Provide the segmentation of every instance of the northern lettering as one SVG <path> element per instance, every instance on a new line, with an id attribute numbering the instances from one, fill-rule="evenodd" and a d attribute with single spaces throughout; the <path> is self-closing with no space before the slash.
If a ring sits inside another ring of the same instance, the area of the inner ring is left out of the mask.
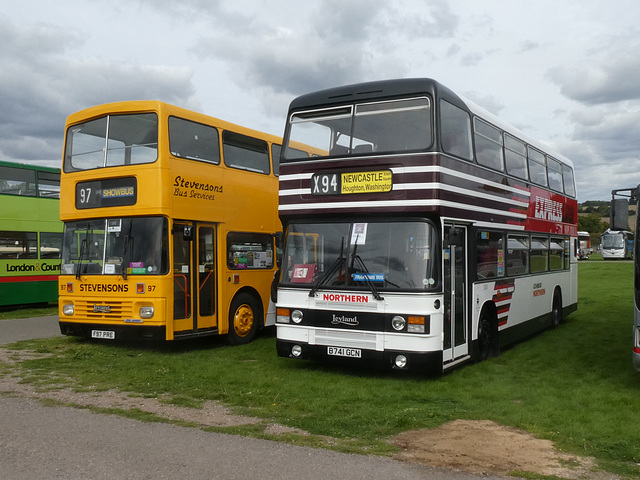
<path id="1" fill-rule="evenodd" d="M 365 295 L 347 294 L 329 294 L 325 293 L 323 296 L 323 301 L 338 302 L 365 303 L 369 303 L 369 296 Z"/>

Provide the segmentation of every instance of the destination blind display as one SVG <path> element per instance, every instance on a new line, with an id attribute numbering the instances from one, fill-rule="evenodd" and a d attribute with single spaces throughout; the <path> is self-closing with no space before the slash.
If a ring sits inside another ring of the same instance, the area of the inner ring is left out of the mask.
<path id="1" fill-rule="evenodd" d="M 76 185 L 76 196 L 75 203 L 77 209 L 88 209 L 93 208 L 135 205 L 137 200 L 137 182 L 135 177 L 107 179 L 87 182 L 81 182 Z"/>
<path id="2" fill-rule="evenodd" d="M 389 169 L 379 171 L 352 172 L 342 173 L 331 173 L 315 174 L 312 176 L 311 195 L 326 195 L 347 194 L 370 193 L 380 193 L 392 191 L 392 173 Z"/>

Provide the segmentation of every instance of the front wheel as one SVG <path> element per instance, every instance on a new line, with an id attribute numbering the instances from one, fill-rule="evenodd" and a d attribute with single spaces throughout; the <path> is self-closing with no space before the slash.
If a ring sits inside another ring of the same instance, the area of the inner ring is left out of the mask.
<path id="1" fill-rule="evenodd" d="M 259 309 L 253 296 L 246 293 L 240 293 L 233 299 L 229 312 L 229 330 L 227 336 L 228 343 L 232 345 L 237 345 L 249 343 L 254 339 L 257 333 L 259 321 Z"/>

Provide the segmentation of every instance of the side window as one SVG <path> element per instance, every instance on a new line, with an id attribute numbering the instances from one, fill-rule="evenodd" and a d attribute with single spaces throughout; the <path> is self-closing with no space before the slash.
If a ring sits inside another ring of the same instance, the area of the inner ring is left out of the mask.
<path id="1" fill-rule="evenodd" d="M 248 233 L 234 233 L 227 234 L 227 254 L 228 268 L 233 269 L 271 269 L 274 264 L 274 245 L 273 238 L 270 234 Z"/>
<path id="2" fill-rule="evenodd" d="M 550 245 L 549 252 L 549 262 L 550 270 L 561 270 L 565 268 L 565 242 L 564 238 L 551 238 L 549 245 Z"/>
<path id="3" fill-rule="evenodd" d="M 560 163 L 556 160 L 548 156 L 547 161 L 547 171 L 548 177 L 549 187 L 554 190 L 561 193 L 564 191 L 563 186 L 563 178 L 562 167 Z"/>
<path id="4" fill-rule="evenodd" d="M 220 164 L 219 135 L 218 130 L 214 127 L 174 117 L 170 117 L 168 122 L 169 128 L 169 136 L 170 150 L 172 155 L 180 158 L 184 158 L 216 164 Z"/>
<path id="5" fill-rule="evenodd" d="M 471 127 L 469 114 L 461 109 L 444 100 L 441 100 L 441 142 L 443 152 L 468 160 L 472 160 L 472 150 Z"/>
<path id="6" fill-rule="evenodd" d="M 478 231 L 476 239 L 477 247 L 477 256 L 476 260 L 477 268 L 477 275 L 479 279 L 500 277 L 504 276 L 504 251 L 503 236 L 501 232 L 485 231 Z"/>
<path id="7" fill-rule="evenodd" d="M 275 176 L 279 176 L 279 163 L 282 150 L 282 146 L 277 144 L 272 144 L 271 149 L 272 162 L 273 166 L 273 171 Z"/>
<path id="8" fill-rule="evenodd" d="M 531 272 L 534 273 L 547 271 L 549 264 L 549 242 L 548 238 L 542 237 L 537 237 L 533 236 L 531 240 Z"/>
<path id="9" fill-rule="evenodd" d="M 504 169 L 502 141 L 502 135 L 500 130 L 475 117 L 474 123 L 476 158 L 478 163 L 496 170 L 503 171 Z"/>
<path id="10" fill-rule="evenodd" d="M 265 174 L 269 174 L 271 170 L 270 167 L 268 145 L 265 141 L 228 131 L 223 131 L 223 152 L 225 165 L 234 168 Z"/>
<path id="11" fill-rule="evenodd" d="M 0 193 L 4 194 L 35 197 L 37 195 L 36 186 L 36 171 L 34 170 L 11 167 L 4 166 L 0 166 Z"/>
<path id="12" fill-rule="evenodd" d="M 508 173 L 522 179 L 528 180 L 528 175 L 526 153 L 526 145 L 518 139 L 507 134 L 504 135 L 505 148 L 505 160 L 507 172 Z"/>
<path id="13" fill-rule="evenodd" d="M 566 194 L 570 196 L 575 197 L 576 193 L 574 179 L 573 169 L 570 166 L 562 164 L 564 190 Z"/>
<path id="14" fill-rule="evenodd" d="M 40 234 L 40 259 L 51 258 L 60 259 L 61 257 L 62 239 L 63 235 L 62 233 L 42 232 Z"/>
<path id="15" fill-rule="evenodd" d="M 511 276 L 525 274 L 529 273 L 529 248 L 530 242 L 528 236 L 520 235 L 509 235 L 508 237 L 506 261 L 507 261 L 507 275 Z"/>
<path id="16" fill-rule="evenodd" d="M 54 173 L 46 172 L 38 171 L 38 196 L 42 198 L 60 198 L 60 173 Z"/>
<path id="17" fill-rule="evenodd" d="M 544 154 L 530 147 L 528 149 L 528 162 L 529 170 L 531 181 L 539 185 L 543 186 L 547 186 L 547 180 L 545 158 Z"/>
<path id="18" fill-rule="evenodd" d="M 2 231 L 0 234 L 0 258 L 5 259 L 38 259 L 37 236 L 37 232 L 24 232 Z"/>

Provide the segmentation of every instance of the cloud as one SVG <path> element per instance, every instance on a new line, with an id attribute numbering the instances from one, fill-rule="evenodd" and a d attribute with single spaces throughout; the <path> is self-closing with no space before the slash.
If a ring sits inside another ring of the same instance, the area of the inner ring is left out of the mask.
<path id="1" fill-rule="evenodd" d="M 0 41 L 3 45 L 0 56 L 3 66 L 0 75 L 0 159 L 18 161 L 40 161 L 60 158 L 66 117 L 74 111 L 94 105 L 121 100 L 146 99 L 157 99 L 186 106 L 195 92 L 191 81 L 192 71 L 185 67 L 176 67 L 145 65 L 134 65 L 117 61 L 90 57 L 79 60 L 73 58 L 73 54 L 83 46 L 83 37 L 69 28 L 46 25 L 26 26 L 19 29 L 4 17 L 0 17 Z"/>
<path id="2" fill-rule="evenodd" d="M 445 1 L 433 1 L 418 10 L 404 8 L 407 2 L 388 2 L 384 0 L 357 0 L 346 2 L 339 0 L 323 0 L 304 13 L 297 12 L 304 17 L 281 26 L 253 18 L 248 28 L 236 29 L 237 21 L 227 24 L 217 23 L 211 34 L 197 41 L 191 51 L 202 58 L 222 59 L 228 67 L 231 75 L 247 88 L 260 88 L 277 93 L 299 94 L 328 87 L 369 80 L 402 76 L 410 69 L 407 61 L 396 53 L 407 42 L 419 42 L 426 38 L 453 36 L 458 22 Z M 227 11 L 223 18 L 230 17 Z"/>
<path id="3" fill-rule="evenodd" d="M 550 69 L 547 76 L 559 86 L 563 95 L 570 99 L 588 105 L 610 104 L 626 100 L 640 100 L 640 57 L 637 53 L 640 49 L 640 42 L 637 31 L 633 31 L 623 35 L 615 35 L 603 40 L 598 47 L 591 50 L 589 57 L 572 64 L 558 66 Z"/>

